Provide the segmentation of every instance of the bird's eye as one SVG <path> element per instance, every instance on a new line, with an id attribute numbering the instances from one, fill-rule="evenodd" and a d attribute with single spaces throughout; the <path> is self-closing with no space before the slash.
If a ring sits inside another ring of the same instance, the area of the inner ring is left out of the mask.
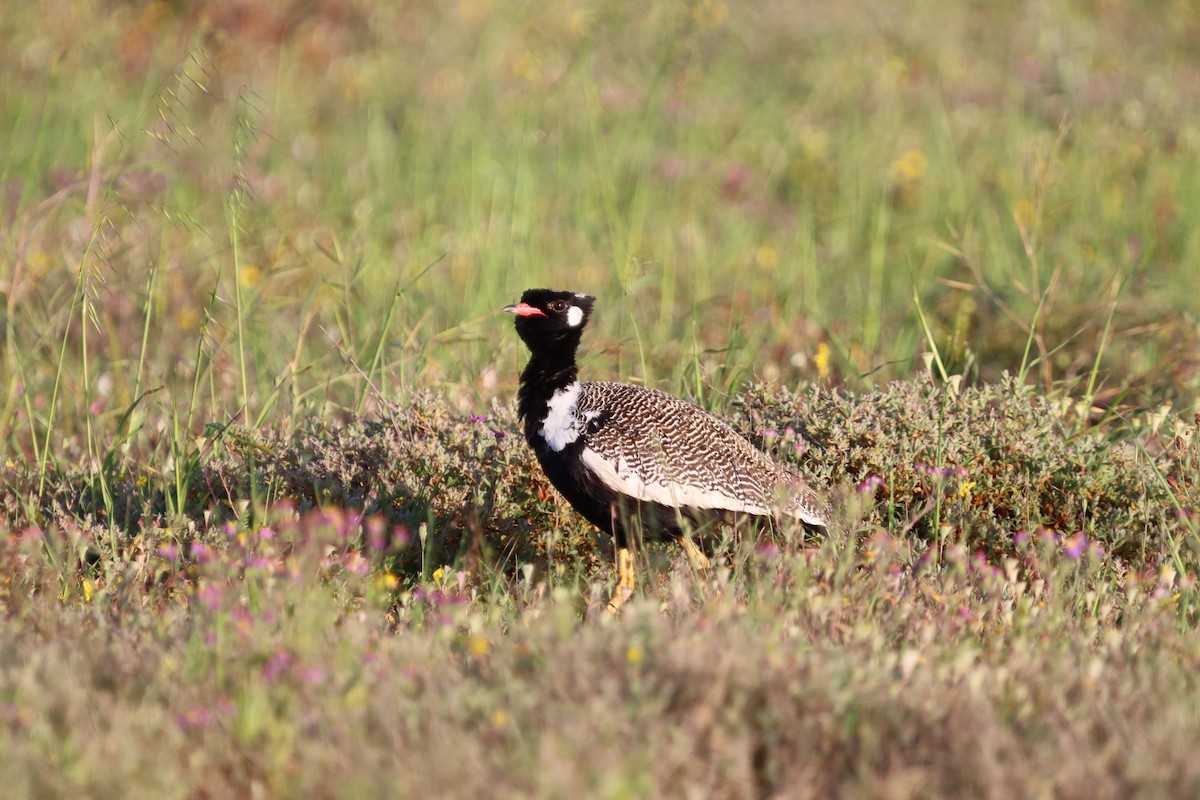
<path id="1" fill-rule="evenodd" d="M 566 302 L 562 300 L 554 300 L 549 303 L 549 307 L 552 311 L 559 312 L 566 310 L 567 306 Z"/>

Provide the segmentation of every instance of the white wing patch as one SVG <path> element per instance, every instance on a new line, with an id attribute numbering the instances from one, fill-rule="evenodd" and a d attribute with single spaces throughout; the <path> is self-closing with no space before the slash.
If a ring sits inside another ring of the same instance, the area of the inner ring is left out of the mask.
<path id="1" fill-rule="evenodd" d="M 549 401 L 549 411 L 539 432 L 553 451 L 558 452 L 576 440 L 580 434 L 576 412 L 576 408 L 582 385 L 577 381 L 556 391 Z"/>
<path id="2" fill-rule="evenodd" d="M 644 501 L 656 502 L 669 507 L 686 507 L 743 512 L 763 516 L 773 513 L 766 506 L 742 501 L 723 492 L 677 483 L 647 483 L 630 466 L 624 457 L 620 457 L 615 464 L 589 447 L 585 447 L 581 455 L 583 463 L 607 486 L 617 492 Z"/>

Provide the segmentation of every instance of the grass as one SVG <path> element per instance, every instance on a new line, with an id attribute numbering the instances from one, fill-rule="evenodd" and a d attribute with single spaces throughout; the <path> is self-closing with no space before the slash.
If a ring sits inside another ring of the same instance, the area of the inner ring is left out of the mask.
<path id="1" fill-rule="evenodd" d="M 954 7 L 917 1 L 901 12 L 866 0 L 835 10 L 776 3 L 573 4 L 409 3 L 118 5 L 62 0 L 9 11 L 0 22 L 0 192 L 2 369 L 0 373 L 0 777 L 9 796 L 932 796 L 1190 796 L 1200 782 L 1186 745 L 1197 737 L 1198 316 L 1192 288 L 1200 243 L 1188 212 L 1198 192 L 1194 8 L 1185 3 Z M 557 499 L 521 443 L 511 401 L 524 352 L 496 310 L 533 284 L 587 290 L 601 299 L 585 345 L 588 376 L 646 382 L 695 399 L 830 490 L 839 516 L 827 538 L 801 540 L 788 530 L 712 542 L 720 567 L 703 580 L 670 548 L 646 553 L 640 595 L 618 621 L 597 615 L 612 579 L 610 548 Z"/>

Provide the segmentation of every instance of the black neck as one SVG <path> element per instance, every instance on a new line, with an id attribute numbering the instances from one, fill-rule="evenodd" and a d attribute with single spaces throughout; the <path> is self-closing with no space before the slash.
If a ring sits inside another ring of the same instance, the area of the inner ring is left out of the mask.
<path id="1" fill-rule="evenodd" d="M 519 415 L 528 422 L 543 419 L 548 411 L 548 402 L 555 392 L 568 386 L 577 380 L 578 371 L 575 359 L 575 346 L 548 351 L 534 352 L 521 375 L 518 402 Z"/>

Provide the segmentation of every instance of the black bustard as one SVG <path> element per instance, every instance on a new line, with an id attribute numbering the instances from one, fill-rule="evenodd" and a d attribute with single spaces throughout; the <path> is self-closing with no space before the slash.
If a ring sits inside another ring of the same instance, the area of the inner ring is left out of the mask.
<path id="1" fill-rule="evenodd" d="M 731 515 L 797 519 L 809 527 L 825 527 L 829 510 L 797 474 L 770 459 L 722 421 L 699 408 L 656 389 L 613 382 L 579 382 L 576 353 L 596 299 L 588 294 L 532 288 L 524 293 L 520 302 L 502 309 L 516 315 L 515 328 L 532 355 L 520 378 L 519 409 L 526 439 L 551 483 L 584 518 L 613 537 L 617 550 L 617 586 L 608 607 L 614 614 L 630 598 L 634 587 L 632 547 L 638 534 L 679 539 L 693 564 L 703 569 L 709 562 L 687 534 Z"/>

